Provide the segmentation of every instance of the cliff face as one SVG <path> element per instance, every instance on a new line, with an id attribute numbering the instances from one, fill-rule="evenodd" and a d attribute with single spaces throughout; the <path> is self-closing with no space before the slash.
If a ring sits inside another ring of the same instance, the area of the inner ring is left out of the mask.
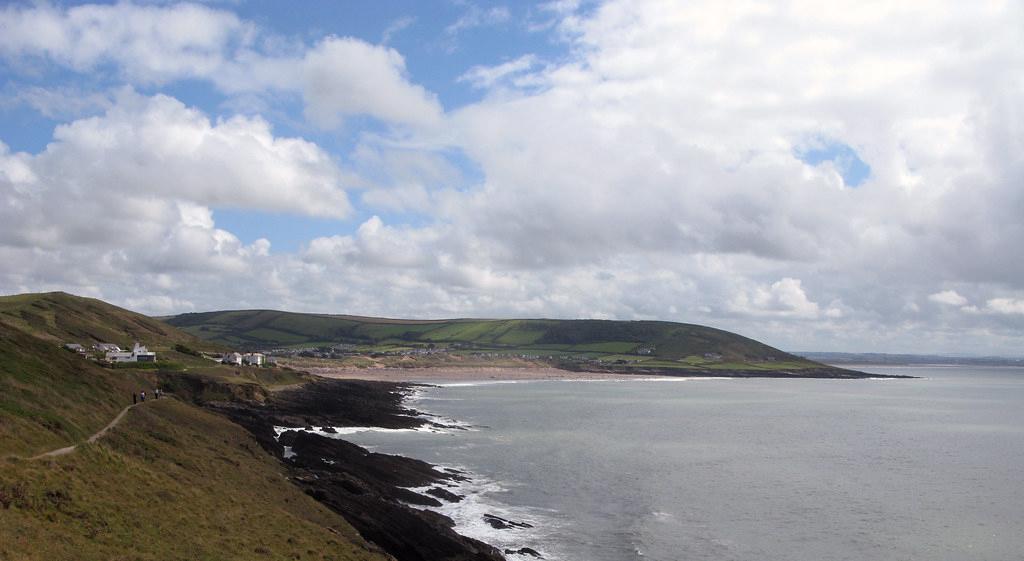
<path id="1" fill-rule="evenodd" d="M 370 382 L 327 380 L 271 395 L 262 406 L 240 403 L 211 403 L 206 406 L 225 415 L 251 432 L 265 449 L 279 458 L 287 467 L 291 480 L 308 494 L 345 518 L 361 535 L 401 561 L 496 561 L 504 559 L 500 552 L 487 544 L 456 534 L 450 518 L 407 505 L 440 506 L 439 498 L 413 492 L 406 488 L 434 486 L 433 494 L 448 500 L 458 500 L 443 487 L 462 478 L 458 472 L 439 470 L 422 461 L 396 456 L 372 453 L 346 441 L 295 430 L 283 432 L 277 439 L 274 426 L 383 426 L 393 428 L 409 428 L 422 424 L 401 403 L 401 385 Z M 286 445 L 290 451 L 285 459 Z"/>

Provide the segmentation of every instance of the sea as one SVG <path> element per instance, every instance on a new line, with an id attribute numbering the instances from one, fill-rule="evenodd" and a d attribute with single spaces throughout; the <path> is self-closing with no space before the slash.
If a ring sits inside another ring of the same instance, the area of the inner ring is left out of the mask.
<path id="1" fill-rule="evenodd" d="M 342 437 L 382 453 L 399 454 L 466 471 L 472 479 L 451 489 L 466 499 L 435 509 L 453 518 L 459 532 L 514 552 L 527 546 L 550 560 L 576 561 L 673 560 L 812 561 L 840 560 L 1019 561 L 1024 558 L 1024 368 L 944 366 L 886 367 L 858 367 L 870 373 L 918 376 L 907 380 L 694 379 L 607 381 L 554 381 L 455 383 L 420 389 L 409 397 L 410 406 L 462 426 L 441 431 L 357 432 Z M 533 526 L 496 530 L 484 520 L 484 513 Z M 515 553 L 508 559 L 533 559 L 532 555 Z"/>

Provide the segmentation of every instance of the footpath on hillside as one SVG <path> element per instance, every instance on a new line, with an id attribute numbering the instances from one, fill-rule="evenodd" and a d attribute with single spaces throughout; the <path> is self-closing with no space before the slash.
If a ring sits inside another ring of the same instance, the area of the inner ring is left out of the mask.
<path id="1" fill-rule="evenodd" d="M 111 422 L 94 434 L 89 437 L 84 441 L 30 457 L 29 460 L 35 460 L 65 455 L 71 453 L 83 444 L 95 442 L 120 423 L 130 409 L 147 403 L 143 401 L 124 407 Z"/>

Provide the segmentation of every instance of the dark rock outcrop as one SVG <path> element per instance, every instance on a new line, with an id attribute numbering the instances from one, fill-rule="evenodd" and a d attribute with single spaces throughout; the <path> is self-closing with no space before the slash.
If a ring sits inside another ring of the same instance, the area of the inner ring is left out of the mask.
<path id="1" fill-rule="evenodd" d="M 528 555 L 539 559 L 543 559 L 543 557 L 540 553 L 533 549 L 528 547 L 523 547 L 517 550 L 509 549 L 505 549 L 503 553 L 508 554 Z"/>
<path id="2" fill-rule="evenodd" d="M 488 513 L 483 515 L 484 521 L 488 523 L 492 528 L 504 530 L 504 529 L 525 528 L 532 528 L 533 525 L 523 522 L 515 522 Z"/>
<path id="3" fill-rule="evenodd" d="M 416 413 L 402 406 L 402 392 L 409 390 L 407 385 L 372 382 L 325 380 L 295 389 L 269 395 L 263 404 L 231 402 L 206 403 L 207 407 L 219 411 L 249 430 L 263 447 L 284 461 L 293 481 L 309 495 L 340 514 L 368 540 L 376 544 L 400 561 L 498 561 L 504 558 L 499 550 L 482 542 L 459 535 L 453 530 L 454 522 L 443 515 L 411 506 L 441 506 L 440 498 L 449 500 L 443 487 L 467 478 L 456 469 L 440 470 L 425 462 L 398 456 L 373 453 L 346 441 L 298 430 L 287 430 L 277 436 L 273 427 L 377 426 L 391 428 L 410 428 L 422 424 Z M 408 489 L 429 486 L 443 493 L 420 494 Z M 289 458 L 284 458 L 284 446 L 291 448 Z"/>
<path id="4" fill-rule="evenodd" d="M 446 489 L 439 487 L 433 487 L 425 492 L 425 493 L 449 502 L 453 502 L 453 503 L 462 501 L 464 497 L 451 492 Z"/>

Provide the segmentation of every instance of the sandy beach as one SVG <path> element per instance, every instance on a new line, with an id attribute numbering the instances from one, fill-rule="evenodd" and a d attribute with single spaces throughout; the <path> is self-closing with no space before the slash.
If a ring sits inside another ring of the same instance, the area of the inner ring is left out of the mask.
<path id="1" fill-rule="evenodd" d="M 346 368 L 306 366 L 300 369 L 315 375 L 327 378 L 340 379 L 397 382 L 426 382 L 512 381 L 521 380 L 606 380 L 666 377 L 653 375 L 636 375 L 598 372 L 575 372 L 551 368 L 478 367 L 380 368 Z"/>

